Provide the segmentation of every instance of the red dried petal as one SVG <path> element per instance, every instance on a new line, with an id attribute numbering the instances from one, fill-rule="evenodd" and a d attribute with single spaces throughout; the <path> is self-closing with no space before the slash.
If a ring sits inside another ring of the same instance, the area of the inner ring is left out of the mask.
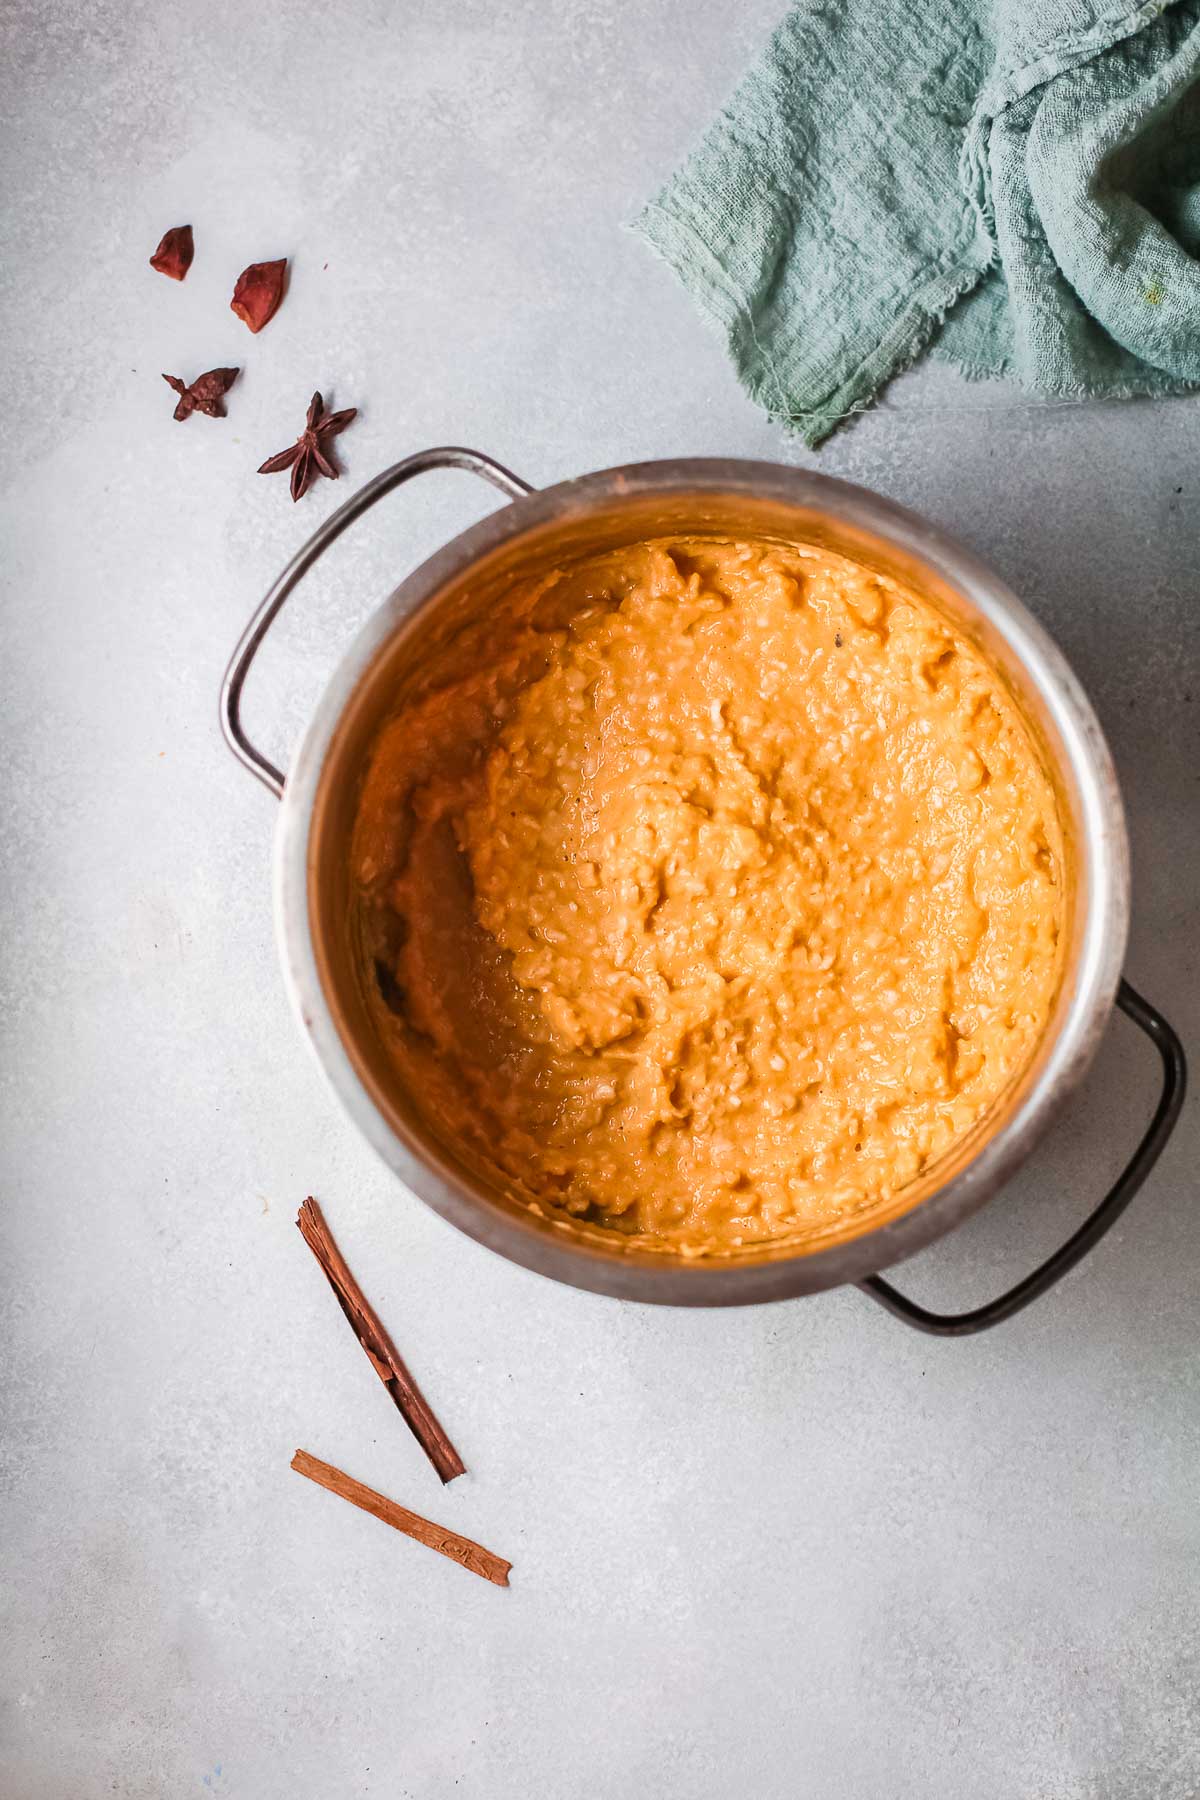
<path id="1" fill-rule="evenodd" d="M 258 333 L 273 316 L 282 300 L 287 259 L 251 265 L 238 277 L 230 307 L 247 325 L 252 332 Z"/>
<path id="2" fill-rule="evenodd" d="M 192 263 L 194 252 L 193 232 L 190 224 L 168 230 L 162 238 L 155 253 L 150 259 L 150 265 L 157 271 L 177 281 L 184 279 Z"/>

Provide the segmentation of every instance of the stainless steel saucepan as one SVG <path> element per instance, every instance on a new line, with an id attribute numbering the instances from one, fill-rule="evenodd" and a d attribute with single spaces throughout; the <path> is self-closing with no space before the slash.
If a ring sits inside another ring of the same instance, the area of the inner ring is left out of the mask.
<path id="1" fill-rule="evenodd" d="M 918 517 L 863 488 L 808 471 L 749 461 L 693 460 L 637 464 L 590 474 L 538 491 L 476 451 L 443 447 L 412 456 L 377 476 L 325 522 L 269 590 L 234 652 L 221 692 L 221 725 L 234 755 L 282 802 L 276 833 L 275 912 L 285 979 L 304 1032 L 345 1109 L 409 1191 L 468 1234 L 511 1260 L 578 1287 L 636 1300 L 695 1305 L 739 1304 L 797 1296 L 852 1282 L 910 1324 L 947 1336 L 979 1330 L 1006 1318 L 1050 1287 L 1101 1238 L 1141 1186 L 1172 1130 L 1184 1097 L 1185 1069 L 1182 1047 L 1168 1023 L 1121 978 L 1129 915 L 1128 849 L 1122 803 L 1109 752 L 1089 702 L 1061 652 L 1011 592 L 975 556 Z M 675 535 L 762 538 L 823 545 L 915 587 L 984 652 L 1014 694 L 1038 739 L 1057 789 L 1067 845 L 1067 913 L 1064 974 L 1046 1031 L 1030 1065 L 978 1128 L 903 1193 L 811 1240 L 755 1246 L 716 1259 L 623 1250 L 618 1240 L 535 1215 L 471 1171 L 431 1136 L 398 1080 L 374 1028 L 350 930 L 350 838 L 363 771 L 375 734 L 393 709 L 402 674 L 499 597 L 517 579 L 650 536 Z M 935 1315 L 904 1297 L 878 1274 L 960 1224 L 988 1200 L 1030 1151 L 1096 1052 L 1115 1005 L 1146 1033 L 1163 1061 L 1163 1091 L 1153 1118 L 1122 1176 L 1080 1229 L 1029 1277 L 995 1301 L 961 1315 Z M 286 777 L 249 742 L 239 716 L 244 681 L 274 617 L 322 552 L 376 501 L 424 471 L 463 469 L 489 482 L 511 502 L 450 542 L 401 583 L 365 626 L 328 685 Z"/>

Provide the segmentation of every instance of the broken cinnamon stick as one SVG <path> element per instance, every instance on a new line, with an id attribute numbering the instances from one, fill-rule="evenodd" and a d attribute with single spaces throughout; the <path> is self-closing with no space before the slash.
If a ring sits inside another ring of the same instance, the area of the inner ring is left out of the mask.
<path id="1" fill-rule="evenodd" d="M 465 1466 L 340 1253 L 317 1202 L 310 1196 L 299 1210 L 296 1224 L 313 1252 L 372 1365 L 442 1481 L 446 1483 L 465 1472 Z"/>
<path id="2" fill-rule="evenodd" d="M 314 1482 L 418 1542 L 444 1555 L 474 1573 L 502 1587 L 507 1587 L 512 1564 L 473 1541 L 434 1523 L 412 1512 L 302 1449 L 296 1449 L 290 1467 Z"/>

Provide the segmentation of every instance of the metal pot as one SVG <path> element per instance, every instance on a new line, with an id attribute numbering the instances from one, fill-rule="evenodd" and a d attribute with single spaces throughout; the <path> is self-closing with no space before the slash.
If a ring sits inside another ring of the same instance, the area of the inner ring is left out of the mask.
<path id="1" fill-rule="evenodd" d="M 966 1333 L 997 1323 L 1046 1290 L 1100 1239 L 1140 1187 L 1172 1130 L 1185 1093 L 1185 1059 L 1173 1029 L 1121 977 L 1129 914 L 1128 851 L 1123 809 L 1111 758 L 1090 704 L 1061 652 L 1011 592 L 974 556 L 918 517 L 864 489 L 812 472 L 757 462 L 698 459 L 633 465 L 583 476 L 539 492 L 480 453 L 449 447 L 412 456 L 379 475 L 322 525 L 268 592 L 234 652 L 222 689 L 221 724 L 233 754 L 283 802 L 276 836 L 275 909 L 285 979 L 305 1034 L 349 1115 L 409 1190 L 466 1233 L 517 1263 L 581 1288 L 647 1302 L 716 1305 L 775 1300 L 853 1282 L 911 1325 L 942 1334 Z M 546 567 L 649 536 L 680 532 L 817 542 L 906 582 L 927 596 L 990 660 L 1016 696 L 1038 738 L 1059 794 L 1069 863 L 1065 972 L 1039 1052 L 981 1126 L 915 1184 L 813 1248 L 766 1244 L 718 1260 L 634 1251 L 533 1214 L 469 1171 L 432 1138 L 397 1083 L 371 1022 L 349 931 L 351 826 L 366 753 L 393 705 L 400 673 L 517 579 Z M 1162 1058 L 1165 1085 L 1153 1120 L 1119 1181 L 1079 1230 L 1035 1272 L 1001 1298 L 965 1314 L 937 1316 L 903 1297 L 877 1273 L 953 1229 L 985 1203 L 1026 1156 L 1096 1052 L 1115 1003 L 1148 1034 Z M 470 470 L 513 501 L 463 533 L 411 574 L 366 624 L 324 693 L 287 778 L 250 743 L 239 721 L 242 686 L 269 625 L 301 578 L 340 533 L 385 494 L 428 469 Z"/>

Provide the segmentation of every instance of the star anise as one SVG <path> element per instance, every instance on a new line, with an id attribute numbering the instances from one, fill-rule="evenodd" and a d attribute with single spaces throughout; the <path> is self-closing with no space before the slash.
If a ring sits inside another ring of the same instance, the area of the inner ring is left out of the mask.
<path id="1" fill-rule="evenodd" d="M 310 488 L 318 473 L 330 479 L 338 479 L 339 471 L 326 453 L 325 445 L 355 419 L 357 408 L 352 408 L 326 415 L 322 395 L 318 392 L 313 395 L 307 414 L 305 429 L 295 444 L 266 460 L 259 468 L 258 473 L 272 473 L 291 468 L 291 495 L 294 503 Z"/>
<path id="2" fill-rule="evenodd" d="M 239 368 L 215 368 L 196 378 L 190 385 L 184 383 L 180 377 L 163 374 L 163 378 L 180 397 L 173 415 L 177 421 L 185 421 L 195 410 L 216 418 L 225 417 L 223 397 L 239 374 Z"/>

